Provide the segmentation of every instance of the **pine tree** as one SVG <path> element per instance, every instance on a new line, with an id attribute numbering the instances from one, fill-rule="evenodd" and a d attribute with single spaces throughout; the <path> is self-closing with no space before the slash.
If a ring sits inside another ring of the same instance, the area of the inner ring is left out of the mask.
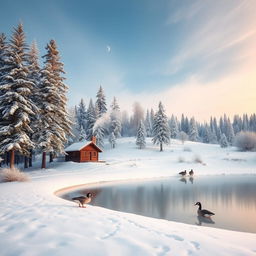
<path id="1" fill-rule="evenodd" d="M 110 129 L 109 133 L 111 134 L 113 132 L 116 138 L 120 137 L 121 135 L 121 117 L 120 108 L 115 97 L 114 97 L 113 101 L 111 105 L 110 123 Z"/>
<path id="2" fill-rule="evenodd" d="M 196 122 L 193 116 L 190 120 L 189 129 L 189 139 L 192 141 L 197 141 L 198 139 L 198 132 Z"/>
<path id="3" fill-rule="evenodd" d="M 78 106 L 77 111 L 77 117 L 78 125 L 80 130 L 86 130 L 86 118 L 87 116 L 85 104 L 83 99 L 82 98 Z"/>
<path id="4" fill-rule="evenodd" d="M 143 120 L 141 120 L 138 128 L 136 140 L 136 144 L 139 148 L 140 149 L 145 148 L 146 144 L 145 137 L 146 133 L 144 125 L 142 121 Z"/>
<path id="5" fill-rule="evenodd" d="M 101 117 L 103 114 L 107 112 L 106 102 L 104 92 L 101 86 L 100 86 L 99 90 L 96 96 L 97 100 L 96 101 L 96 105 L 98 109 L 99 112 L 99 116 L 97 117 Z"/>
<path id="6" fill-rule="evenodd" d="M 220 141 L 220 145 L 223 149 L 224 148 L 228 147 L 228 142 L 226 137 L 224 133 L 221 135 Z"/>
<path id="7" fill-rule="evenodd" d="M 4 33 L 1 33 L 0 36 L 0 85 L 5 83 L 3 79 L 7 72 L 10 71 L 10 65 L 9 52 L 8 46 L 6 41 L 6 37 Z"/>
<path id="8" fill-rule="evenodd" d="M 35 115 L 37 108 L 30 99 L 34 83 L 28 79 L 29 71 L 27 64 L 27 46 L 25 42 L 25 36 L 22 24 L 20 24 L 14 30 L 9 46 L 8 61 L 9 65 L 5 70 L 5 74 L 1 77 L 0 96 L 0 113 L 1 119 L 0 137 L 4 138 L 0 143 L 0 154 L 7 152 L 11 153 L 10 167 L 13 168 L 14 164 L 15 150 L 25 155 L 29 155 L 29 150 L 34 147 L 34 144 L 29 137 L 29 136 L 33 131 L 30 126 L 31 122 L 31 116 Z"/>
<path id="9" fill-rule="evenodd" d="M 96 118 L 94 105 L 92 99 L 90 99 L 88 108 L 87 113 L 87 125 L 86 134 L 86 138 L 88 141 L 92 139 L 93 133 L 93 128 L 96 121 Z"/>
<path id="10" fill-rule="evenodd" d="M 35 41 L 32 44 L 28 53 L 28 63 L 29 73 L 28 78 L 32 83 L 33 81 L 34 85 L 31 91 L 31 96 L 30 98 L 35 105 L 37 105 L 41 100 L 41 96 L 39 93 L 40 74 L 39 55 L 37 45 Z M 39 121 L 38 123 L 39 118 L 38 112 L 36 115 L 31 116 L 31 127 L 34 133 L 29 135 L 32 140 L 36 145 L 37 143 L 37 138 L 32 134 L 35 134 L 40 128 L 38 127 L 39 123 Z M 32 155 L 33 151 L 31 148 L 30 152 L 29 161 L 29 165 L 31 168 L 32 164 Z M 27 157 L 25 157 L 24 163 L 25 168 L 28 167 L 27 164 Z"/>
<path id="11" fill-rule="evenodd" d="M 152 140 L 154 144 L 160 145 L 160 151 L 163 151 L 163 144 L 169 144 L 170 142 L 170 134 L 167 117 L 163 106 L 161 102 L 160 101 L 159 106 L 157 113 L 155 115 L 153 127 L 153 138 Z"/>
<path id="12" fill-rule="evenodd" d="M 153 136 L 152 135 L 152 125 L 149 111 L 148 109 L 146 113 L 145 124 L 146 136 L 149 137 Z"/>
<path id="13" fill-rule="evenodd" d="M 229 118 L 227 119 L 226 130 L 226 136 L 229 143 L 232 144 L 235 136 L 234 133 L 233 127 L 231 123 Z"/>
<path id="14" fill-rule="evenodd" d="M 176 118 L 175 119 L 174 115 L 172 115 L 170 120 L 169 123 L 171 138 L 175 138 L 173 139 L 177 138 L 178 134 L 178 126 Z"/>
<path id="15" fill-rule="evenodd" d="M 115 148 L 116 143 L 116 139 L 114 133 L 112 132 L 109 137 L 109 141 L 111 146 L 111 148 Z"/>
<path id="16" fill-rule="evenodd" d="M 101 123 L 97 122 L 97 125 L 94 126 L 93 131 L 93 136 L 97 137 L 96 138 L 96 143 L 98 146 L 103 148 L 104 147 L 104 143 L 105 129 L 103 126 L 103 123 Z"/>
<path id="17" fill-rule="evenodd" d="M 82 128 L 84 127 L 81 127 L 79 135 L 79 141 L 85 141 L 86 139 L 86 133 L 84 129 Z"/>
<path id="18" fill-rule="evenodd" d="M 47 54 L 43 56 L 45 59 L 45 65 L 41 72 L 41 80 L 39 88 L 42 100 L 40 111 L 40 119 L 39 146 L 43 153 L 42 160 L 42 168 L 46 168 L 46 153 L 49 152 L 60 153 L 64 153 L 64 145 L 67 141 L 67 136 L 71 134 L 71 122 L 68 115 L 67 111 L 66 106 L 67 101 L 66 94 L 68 87 L 64 83 L 64 77 L 61 75 L 64 74 L 63 65 L 60 61 L 59 52 L 58 52 L 56 43 L 53 39 L 46 45 Z"/>

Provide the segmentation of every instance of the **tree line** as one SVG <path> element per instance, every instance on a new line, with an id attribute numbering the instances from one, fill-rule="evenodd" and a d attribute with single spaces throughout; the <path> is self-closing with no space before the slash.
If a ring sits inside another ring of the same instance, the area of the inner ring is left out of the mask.
<path id="1" fill-rule="evenodd" d="M 27 46 L 23 25 L 19 24 L 13 31 L 11 37 L 8 42 L 4 33 L 0 33 L 0 156 L 5 162 L 9 162 L 10 168 L 14 168 L 15 158 L 21 155 L 24 157 L 24 167 L 32 166 L 32 156 L 35 150 L 42 153 L 42 168 L 46 168 L 46 154 L 50 154 L 50 162 L 56 153 L 64 153 L 64 146 L 71 134 L 71 122 L 68 114 L 66 105 L 67 101 L 66 95 L 68 87 L 64 82 L 64 71 L 63 64 L 60 60 L 60 55 L 55 41 L 52 40 L 45 46 L 46 52 L 43 57 L 43 66 L 40 68 L 38 48 L 34 41 L 30 47 Z"/>
<path id="2" fill-rule="evenodd" d="M 118 114 L 110 120 L 106 121 L 107 105 L 103 89 L 101 86 L 96 96 L 96 101 L 94 105 L 92 99 L 90 99 L 88 109 L 86 109 L 85 101 L 82 99 L 72 112 L 73 120 L 74 124 L 72 132 L 76 135 L 71 142 L 88 139 L 93 135 L 99 139 L 99 146 L 104 146 L 103 140 L 107 135 L 114 146 L 116 143 L 116 138 L 122 136 L 122 137 L 135 136 L 138 147 L 141 148 L 145 147 L 145 137 L 152 137 L 153 143 L 160 145 L 160 150 L 162 150 L 162 145 L 170 143 L 170 138 L 179 139 L 183 141 L 188 140 L 198 142 L 218 144 L 225 147 L 233 145 L 235 136 L 243 131 L 256 132 L 256 114 L 247 115 L 243 114 L 242 116 L 236 115 L 232 119 L 225 114 L 218 119 L 211 116 L 209 122 L 199 123 L 194 117 L 189 118 L 182 114 L 180 120 L 174 115 L 167 117 L 162 103 L 160 101 L 157 112 L 151 109 L 144 110 L 139 102 L 135 102 L 133 106 L 133 112 L 130 117 L 126 111 L 121 111 L 116 99 L 114 100 L 117 107 Z M 118 133 L 112 134 L 111 128 L 111 121 L 114 130 L 117 129 Z M 96 120 L 102 119 L 103 113 L 105 122 Z M 114 110 L 111 104 L 110 113 Z"/>

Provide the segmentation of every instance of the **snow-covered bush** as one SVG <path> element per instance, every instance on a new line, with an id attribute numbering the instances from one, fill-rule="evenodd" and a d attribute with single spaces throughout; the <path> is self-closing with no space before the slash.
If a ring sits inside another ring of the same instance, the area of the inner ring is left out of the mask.
<path id="1" fill-rule="evenodd" d="M 192 151 L 190 147 L 184 147 L 183 151 L 187 152 L 191 152 Z"/>
<path id="2" fill-rule="evenodd" d="M 178 161 L 180 163 L 184 163 L 185 162 L 185 158 L 181 156 L 179 156 Z"/>
<path id="3" fill-rule="evenodd" d="M 178 136 L 182 143 L 183 145 L 184 143 L 188 138 L 188 135 L 184 132 L 182 130 L 179 134 L 179 136 Z"/>
<path id="4" fill-rule="evenodd" d="M 199 163 L 203 164 L 203 160 L 202 160 L 201 156 L 197 155 L 194 156 L 194 161 L 195 163 Z"/>
<path id="5" fill-rule="evenodd" d="M 241 132 L 237 134 L 235 138 L 234 144 L 239 150 L 246 151 L 252 151 L 256 150 L 256 133 L 254 132 Z"/>
<path id="6" fill-rule="evenodd" d="M 22 172 L 18 169 L 17 168 L 9 169 L 10 168 L 5 168 L 4 170 L 3 168 L 0 174 L 0 178 L 1 182 L 11 182 L 15 181 L 24 182 L 29 180 L 29 176 L 26 174 Z"/>

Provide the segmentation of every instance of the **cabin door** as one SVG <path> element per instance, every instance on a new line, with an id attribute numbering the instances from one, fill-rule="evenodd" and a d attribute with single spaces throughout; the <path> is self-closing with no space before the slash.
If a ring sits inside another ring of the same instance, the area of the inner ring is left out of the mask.
<path id="1" fill-rule="evenodd" d="M 90 162 L 92 159 L 92 152 L 88 152 L 90 153 Z"/>

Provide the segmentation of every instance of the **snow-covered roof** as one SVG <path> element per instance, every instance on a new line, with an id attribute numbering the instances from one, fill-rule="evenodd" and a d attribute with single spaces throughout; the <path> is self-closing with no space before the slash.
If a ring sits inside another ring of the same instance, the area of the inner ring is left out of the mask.
<path id="1" fill-rule="evenodd" d="M 74 143 L 69 146 L 65 149 L 66 152 L 73 151 L 79 151 L 83 148 L 91 144 L 92 144 L 97 148 L 98 148 L 101 153 L 102 151 L 94 142 L 90 141 L 82 141 L 80 142 Z"/>

